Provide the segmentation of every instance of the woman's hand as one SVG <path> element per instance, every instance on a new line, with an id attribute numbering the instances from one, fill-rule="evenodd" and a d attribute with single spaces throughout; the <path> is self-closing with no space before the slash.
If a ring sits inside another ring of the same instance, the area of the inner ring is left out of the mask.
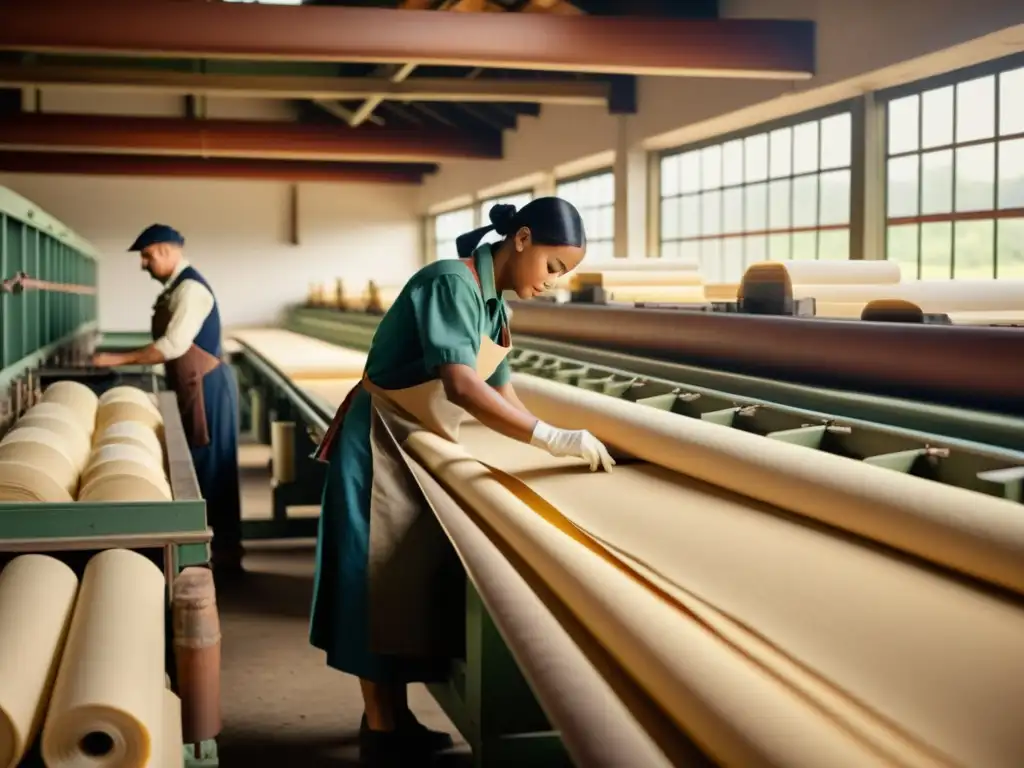
<path id="1" fill-rule="evenodd" d="M 589 463 L 592 472 L 602 467 L 606 472 L 611 472 L 615 462 L 605 446 L 587 430 L 569 430 L 559 429 L 538 420 L 531 439 L 531 444 L 545 450 L 553 456 L 579 458 Z"/>

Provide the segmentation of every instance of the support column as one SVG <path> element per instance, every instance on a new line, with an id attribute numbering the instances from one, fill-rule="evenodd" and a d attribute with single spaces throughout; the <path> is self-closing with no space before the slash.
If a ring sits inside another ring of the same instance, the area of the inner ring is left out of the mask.
<path id="1" fill-rule="evenodd" d="M 851 197 L 850 239 L 850 259 L 880 260 L 885 259 L 886 251 L 885 150 L 886 146 L 884 104 L 880 103 L 874 93 L 867 93 L 855 101 L 852 112 Z"/>
<path id="2" fill-rule="evenodd" d="M 545 172 L 535 186 L 534 191 L 535 197 L 541 197 L 556 196 L 557 182 L 554 172 Z"/>
<path id="3" fill-rule="evenodd" d="M 644 259 L 648 257 L 648 214 L 649 162 L 647 154 L 642 148 L 631 144 L 629 137 L 629 116 L 621 115 L 617 117 L 616 153 L 614 167 L 615 188 L 614 231 L 614 253 L 616 258 Z"/>

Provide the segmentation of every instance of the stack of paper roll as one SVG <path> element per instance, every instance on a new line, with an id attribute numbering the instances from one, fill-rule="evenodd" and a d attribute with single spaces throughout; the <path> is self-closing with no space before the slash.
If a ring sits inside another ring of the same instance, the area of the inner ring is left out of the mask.
<path id="1" fill-rule="evenodd" d="M 181 703 L 165 682 L 165 583 L 161 570 L 143 556 L 126 550 L 108 550 L 91 558 L 80 585 L 73 571 L 54 557 L 33 554 L 16 557 L 0 573 L 0 768 L 17 768 L 41 733 L 41 753 L 47 768 L 102 766 L 106 768 L 180 768 L 182 761 Z"/>
<path id="2" fill-rule="evenodd" d="M 686 265 L 674 264 L 675 270 L 643 270 L 577 271 L 572 281 L 573 291 L 581 291 L 591 288 L 602 288 L 608 300 L 616 302 L 647 302 L 684 304 L 691 303 L 703 303 L 705 299 L 702 279 L 697 269 L 685 269 Z"/>
<path id="3" fill-rule="evenodd" d="M 378 314 L 382 314 L 388 310 L 394 302 L 401 290 L 401 287 L 395 287 L 381 286 L 374 281 L 370 281 L 364 295 L 364 307 L 365 311 Z"/>
<path id="4" fill-rule="evenodd" d="M 96 419 L 96 428 L 92 451 L 80 479 L 79 501 L 92 502 L 141 502 L 170 500 L 173 496 L 166 476 L 162 435 L 162 417 L 151 396 L 137 387 L 121 386 L 107 391 L 100 399 Z"/>
<path id="5" fill-rule="evenodd" d="M 46 389 L 42 401 L 25 412 L 0 442 L 0 502 L 23 502 L 64 503 L 72 501 L 78 488 L 80 475 L 88 459 L 97 405 L 97 398 L 90 389 L 74 382 L 58 382 Z"/>

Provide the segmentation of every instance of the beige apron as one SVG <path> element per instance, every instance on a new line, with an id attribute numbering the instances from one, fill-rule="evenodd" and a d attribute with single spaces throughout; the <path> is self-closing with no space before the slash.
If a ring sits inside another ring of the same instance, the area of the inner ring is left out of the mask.
<path id="1" fill-rule="evenodd" d="M 455 657 L 463 651 L 464 579 L 460 564 L 407 465 L 411 460 L 402 447 L 411 432 L 428 429 L 457 443 L 460 425 L 467 416 L 466 411 L 450 402 L 439 379 L 401 390 L 383 390 L 364 377 L 363 385 L 372 397 L 370 443 L 372 452 L 373 486 L 371 491 L 368 578 L 369 599 L 370 649 L 376 653 L 423 657 Z M 485 380 L 494 373 L 512 348 L 482 337 L 475 370 Z"/>

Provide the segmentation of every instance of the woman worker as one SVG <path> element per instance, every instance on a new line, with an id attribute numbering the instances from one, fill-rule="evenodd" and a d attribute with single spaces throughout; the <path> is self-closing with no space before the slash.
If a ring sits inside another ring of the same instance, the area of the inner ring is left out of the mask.
<path id="1" fill-rule="evenodd" d="M 582 219 L 573 205 L 554 196 L 536 199 L 517 212 L 513 205 L 494 205 L 489 214 L 492 225 L 461 235 L 456 242 L 459 259 L 440 260 L 423 268 L 410 279 L 379 324 L 369 352 L 363 379 L 342 405 L 315 456 L 329 465 L 322 503 L 311 624 L 311 644 L 327 653 L 328 666 L 359 677 L 366 710 L 359 737 L 364 756 L 373 758 L 431 752 L 451 746 L 450 736 L 425 729 L 408 710 L 406 684 L 446 680 L 451 653 L 427 625 L 438 624 L 435 595 L 424 589 L 425 576 L 415 565 L 431 536 L 419 514 L 433 518 L 421 494 L 403 473 L 400 434 L 425 427 L 457 440 L 457 425 L 466 411 L 489 429 L 560 456 L 576 457 L 588 462 L 592 471 L 614 465 L 605 447 L 587 431 L 562 430 L 536 419 L 519 401 L 510 382 L 508 311 L 501 292 L 512 289 L 521 300 L 542 293 L 554 279 L 576 268 L 584 258 L 586 242 Z M 478 245 L 491 229 L 504 237 L 500 243 Z"/>

